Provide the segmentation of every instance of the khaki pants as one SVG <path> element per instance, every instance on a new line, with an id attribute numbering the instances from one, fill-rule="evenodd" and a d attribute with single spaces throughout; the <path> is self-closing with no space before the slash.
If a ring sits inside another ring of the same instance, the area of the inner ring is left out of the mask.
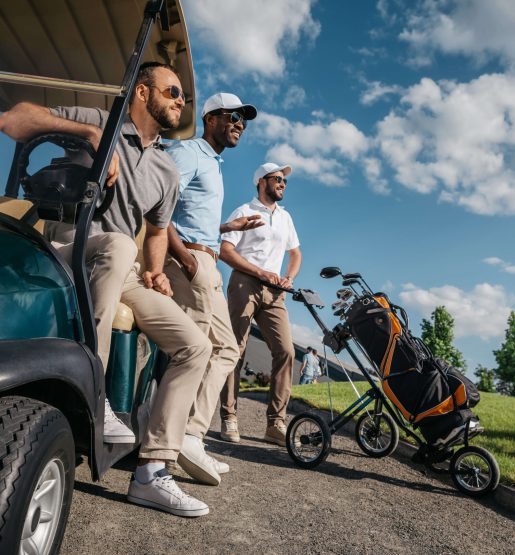
<path id="1" fill-rule="evenodd" d="M 198 264 L 197 274 L 189 281 L 182 266 L 171 256 L 165 264 L 165 272 L 170 279 L 175 301 L 198 326 L 209 339 L 212 345 L 212 353 L 190 412 L 186 433 L 203 438 L 209 428 L 222 389 L 229 374 L 231 374 L 239 358 L 239 350 L 232 329 L 226 300 L 223 293 L 221 276 L 216 267 L 216 262 L 208 253 L 190 249 Z"/>
<path id="2" fill-rule="evenodd" d="M 87 246 L 86 260 L 90 276 L 90 284 L 99 341 L 103 351 L 103 363 L 107 366 L 112 323 L 119 299 L 133 310 L 137 327 L 156 343 L 160 349 L 169 356 L 169 363 L 158 388 L 156 399 L 150 417 L 149 425 L 140 448 L 140 457 L 175 461 L 181 448 L 190 411 L 211 353 L 211 344 L 199 328 L 172 299 L 163 295 L 152 289 L 147 289 L 139 275 L 139 264 L 134 262 L 137 252 L 136 245 L 130 237 L 117 233 L 107 233 L 89 238 Z M 71 245 L 65 245 L 58 249 L 66 257 L 71 256 Z"/>
<path id="3" fill-rule="evenodd" d="M 270 392 L 270 400 L 267 410 L 268 425 L 272 425 L 277 421 L 284 421 L 291 390 L 294 351 L 287 311 L 284 302 L 285 294 L 268 288 L 260 284 L 259 280 L 241 272 L 232 271 L 228 287 L 228 306 L 234 333 L 239 346 L 240 358 L 234 372 L 230 374 L 222 391 L 220 413 L 222 419 L 236 420 L 237 404 L 241 371 L 252 320 L 255 320 L 272 354 L 272 362 Z"/>

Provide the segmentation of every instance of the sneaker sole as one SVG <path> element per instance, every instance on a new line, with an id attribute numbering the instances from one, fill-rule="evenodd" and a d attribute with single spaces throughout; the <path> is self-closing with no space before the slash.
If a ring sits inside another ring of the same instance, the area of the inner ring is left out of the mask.
<path id="1" fill-rule="evenodd" d="M 127 500 L 132 503 L 142 506 L 158 509 L 165 512 L 170 513 L 177 516 L 188 517 L 197 517 L 205 515 L 209 513 L 209 506 L 202 509 L 193 509 L 189 510 L 183 509 L 176 509 L 172 507 L 166 506 L 149 500 L 128 495 Z"/>
<path id="2" fill-rule="evenodd" d="M 239 435 L 237 436 L 228 435 L 223 432 L 220 432 L 220 438 L 224 441 L 232 443 L 240 443 L 240 437 Z"/>
<path id="3" fill-rule="evenodd" d="M 286 440 L 283 440 L 266 435 L 263 437 L 264 441 L 265 441 L 269 443 L 273 443 L 277 445 L 285 447 L 286 445 Z"/>
<path id="4" fill-rule="evenodd" d="M 103 441 L 104 443 L 115 444 L 135 444 L 136 440 L 135 436 L 130 437 L 128 436 L 108 436 L 104 435 L 103 437 Z"/>
<path id="5" fill-rule="evenodd" d="M 181 467 L 188 475 L 202 483 L 208 485 L 218 486 L 221 480 L 218 474 L 215 476 L 209 472 L 192 461 L 188 459 L 181 453 L 180 453 L 177 460 L 178 463 Z"/>

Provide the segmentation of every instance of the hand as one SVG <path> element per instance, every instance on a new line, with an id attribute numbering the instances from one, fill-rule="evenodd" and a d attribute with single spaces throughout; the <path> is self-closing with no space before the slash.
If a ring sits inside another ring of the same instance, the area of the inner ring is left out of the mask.
<path id="1" fill-rule="evenodd" d="M 279 283 L 280 286 L 289 289 L 293 289 L 293 281 L 291 278 L 287 276 L 288 277 L 281 277 Z"/>
<path id="2" fill-rule="evenodd" d="M 106 186 L 111 187 L 116 181 L 119 174 L 119 156 L 116 150 L 113 154 L 107 173 L 106 180 Z M 87 139 L 91 144 L 96 152 L 99 146 L 103 131 L 103 130 L 95 126 L 90 126 L 90 131 Z"/>
<path id="3" fill-rule="evenodd" d="M 162 272 L 158 273 L 153 273 L 149 271 L 145 271 L 142 275 L 145 285 L 148 289 L 152 288 L 162 294 L 169 297 L 173 297 L 173 294 L 170 283 L 166 275 Z"/>
<path id="4" fill-rule="evenodd" d="M 196 274 L 198 270 L 198 262 L 196 258 L 188 252 L 189 256 L 189 257 L 187 262 L 183 262 L 182 264 L 186 272 L 187 278 L 190 282 L 192 281 Z"/>
<path id="5" fill-rule="evenodd" d="M 276 274 L 272 272 L 261 270 L 258 275 L 258 279 L 271 283 L 275 285 L 279 285 L 280 284 L 280 280 L 281 278 Z"/>
<path id="6" fill-rule="evenodd" d="M 245 231 L 257 228 L 266 224 L 262 221 L 260 215 L 252 215 L 250 216 L 243 216 L 221 225 L 221 232 L 224 233 L 232 231 Z"/>

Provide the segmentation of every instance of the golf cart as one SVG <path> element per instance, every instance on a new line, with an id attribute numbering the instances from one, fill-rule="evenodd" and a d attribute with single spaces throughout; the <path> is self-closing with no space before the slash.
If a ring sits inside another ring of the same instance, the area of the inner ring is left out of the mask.
<path id="1" fill-rule="evenodd" d="M 179 0 L 67 0 L 40 0 L 36 2 L 20 1 L 1 4 L 0 17 L 2 44 L 0 51 L 0 112 L 23 100 L 47 106 L 89 106 L 111 110 L 97 153 L 85 140 L 61 134 L 42 135 L 15 147 L 4 196 L 0 198 L 0 460 L 0 554 L 58 554 L 71 504 L 76 462 L 87 456 L 93 479 L 98 480 L 113 464 L 140 445 L 165 357 L 136 329 L 130 308 L 121 306 L 113 324 L 111 352 L 106 377 L 97 353 L 97 339 L 85 262 L 85 247 L 92 219 L 108 207 L 116 185 L 104 192 L 104 182 L 126 112 L 139 65 L 146 60 L 172 63 L 180 74 L 186 102 L 179 127 L 164 137 L 186 139 L 195 132 L 195 107 L 193 72 L 186 28 Z M 103 442 L 104 400 L 107 395 L 115 412 L 135 432 L 136 444 L 108 444 Z M 68 265 L 43 235 L 46 222 L 71 223 L 75 229 L 72 264 Z M 66 152 L 36 171 L 33 165 L 58 147 Z M 79 152 L 87 162 L 79 164 L 65 155 Z"/>

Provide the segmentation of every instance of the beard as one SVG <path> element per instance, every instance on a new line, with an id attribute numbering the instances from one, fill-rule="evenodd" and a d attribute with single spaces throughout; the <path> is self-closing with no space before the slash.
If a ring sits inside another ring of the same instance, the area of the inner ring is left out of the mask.
<path id="1" fill-rule="evenodd" d="M 151 115 L 154 120 L 159 124 L 162 129 L 171 129 L 178 126 L 178 119 L 174 113 L 170 111 L 169 107 L 164 106 L 159 104 L 157 97 L 154 93 L 154 89 L 150 89 L 149 99 L 146 105 L 147 112 Z"/>
<path id="2" fill-rule="evenodd" d="M 271 201 L 276 202 L 281 201 L 283 197 L 283 193 L 275 190 L 274 186 L 271 185 L 267 183 L 266 190 L 265 188 L 265 193 L 269 198 Z"/>

